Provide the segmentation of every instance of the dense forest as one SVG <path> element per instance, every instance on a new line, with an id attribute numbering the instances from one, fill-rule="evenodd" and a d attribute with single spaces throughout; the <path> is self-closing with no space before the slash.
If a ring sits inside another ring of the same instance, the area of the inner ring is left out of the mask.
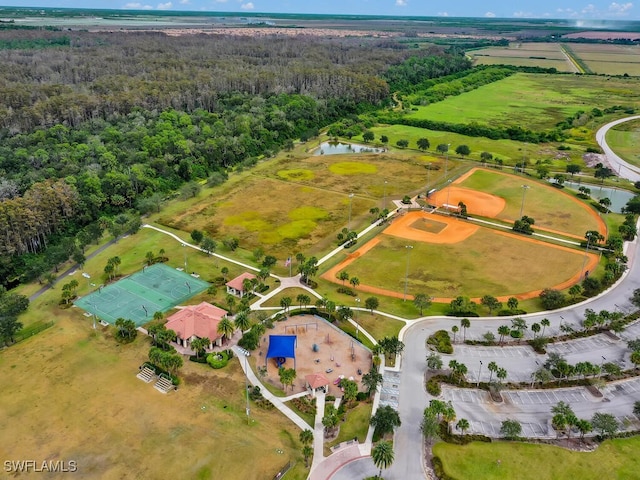
<path id="1" fill-rule="evenodd" d="M 0 99 L 0 273 L 6 286 L 40 277 L 70 257 L 82 262 L 82 250 L 106 229 L 115 234 L 134 230 L 140 225 L 139 214 L 158 209 L 163 200 L 177 192 L 189 196 L 203 179 L 214 185 L 225 180 L 229 168 L 252 165 L 261 158 L 293 146 L 293 140 L 314 137 L 322 127 L 390 103 L 390 83 L 408 84 L 470 68 L 461 53 L 448 53 L 439 47 L 414 49 L 390 40 L 307 37 L 249 37 L 211 35 L 169 36 L 164 34 L 133 32 L 114 35 L 103 33 L 16 30 L 0 32 L 1 85 L 4 94 Z"/>

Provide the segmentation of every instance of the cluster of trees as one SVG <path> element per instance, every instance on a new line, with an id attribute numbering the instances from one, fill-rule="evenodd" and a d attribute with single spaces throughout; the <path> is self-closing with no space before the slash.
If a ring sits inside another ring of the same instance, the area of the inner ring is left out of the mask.
<path id="1" fill-rule="evenodd" d="M 596 412 L 591 419 L 591 421 L 584 419 L 579 419 L 574 412 L 570 405 L 562 401 L 560 401 L 550 409 L 553 416 L 551 422 L 553 428 L 556 432 L 558 438 L 562 435 L 566 435 L 568 443 L 574 428 L 580 433 L 580 439 L 583 440 L 584 436 L 594 430 L 599 431 L 602 437 L 615 434 L 619 430 L 619 425 L 615 417 L 611 414 Z"/>
<path id="2" fill-rule="evenodd" d="M 15 339 L 15 335 L 22 327 L 22 323 L 18 321 L 18 316 L 28 308 L 29 304 L 28 298 L 22 295 L 8 292 L 5 288 L 0 285 L 0 345 L 8 345 L 14 343 Z"/>

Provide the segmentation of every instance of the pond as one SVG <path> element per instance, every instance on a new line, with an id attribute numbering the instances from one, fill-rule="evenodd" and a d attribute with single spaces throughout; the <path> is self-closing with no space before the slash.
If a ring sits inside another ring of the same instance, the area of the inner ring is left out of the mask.
<path id="1" fill-rule="evenodd" d="M 579 188 L 582 186 L 590 189 L 590 196 L 597 201 L 606 197 L 611 200 L 611 204 L 610 209 L 612 212 L 621 213 L 623 207 L 625 207 L 628 201 L 632 199 L 635 195 L 632 193 L 624 190 L 591 184 L 582 184 L 565 180 L 564 184 L 565 188 L 573 190 L 577 193 Z"/>
<path id="2" fill-rule="evenodd" d="M 377 148 L 365 145 L 336 142 L 324 142 L 314 151 L 314 155 L 333 155 L 342 154 L 365 153 L 380 153 L 384 151 L 384 148 Z"/>

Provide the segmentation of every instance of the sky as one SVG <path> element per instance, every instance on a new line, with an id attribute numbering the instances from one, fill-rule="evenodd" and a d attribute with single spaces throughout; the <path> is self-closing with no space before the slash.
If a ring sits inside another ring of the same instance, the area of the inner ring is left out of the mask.
<path id="1" fill-rule="evenodd" d="M 272 13 L 290 13 L 395 15 L 506 18 L 532 18 L 618 20 L 640 20 L 640 5 L 636 6 L 634 2 L 602 0 L 415 0 L 90 0 L 0 0 L 2 6 L 86 8 L 170 10 Z"/>

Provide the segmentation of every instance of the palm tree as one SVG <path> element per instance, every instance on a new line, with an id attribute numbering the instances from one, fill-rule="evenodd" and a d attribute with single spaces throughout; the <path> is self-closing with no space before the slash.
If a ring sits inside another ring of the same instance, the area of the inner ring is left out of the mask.
<path id="1" fill-rule="evenodd" d="M 393 447 L 391 443 L 387 441 L 380 441 L 372 450 L 371 455 L 375 465 L 379 468 L 379 473 L 378 477 L 381 477 L 382 469 L 385 468 L 389 468 L 392 464 L 394 460 L 394 456 Z"/>
<path id="2" fill-rule="evenodd" d="M 466 430 L 470 429 L 470 425 L 467 419 L 462 418 L 456 423 L 456 428 L 462 432 L 462 435 L 464 435 Z"/>
<path id="3" fill-rule="evenodd" d="M 508 325 L 503 325 L 498 328 L 498 332 L 500 336 L 500 342 L 498 342 L 502 345 L 504 337 L 504 336 L 509 334 L 510 333 L 510 329 Z"/>
<path id="4" fill-rule="evenodd" d="M 302 453 L 304 457 L 305 461 L 305 467 L 307 468 L 309 467 L 308 462 L 309 458 L 313 455 L 313 450 L 311 446 L 307 445 L 304 445 L 302 449 Z"/>
<path id="5" fill-rule="evenodd" d="M 490 371 L 490 375 L 489 384 L 490 384 L 492 379 L 493 373 L 497 372 L 499 368 L 495 361 L 493 361 L 488 364 L 488 370 Z"/>
<path id="6" fill-rule="evenodd" d="M 246 331 L 249 328 L 250 324 L 250 320 L 247 311 L 240 311 L 236 316 L 234 320 L 235 327 L 241 331 L 242 332 Z"/>
<path id="7" fill-rule="evenodd" d="M 291 307 L 292 299 L 289 297 L 282 297 L 280 301 L 280 305 L 283 309 L 285 312 L 285 314 L 287 314 L 289 310 L 290 305 Z"/>
<path id="8" fill-rule="evenodd" d="M 211 343 L 210 339 L 206 337 L 202 337 L 204 338 L 198 338 L 194 339 L 191 343 L 191 347 L 196 353 L 196 358 L 200 357 L 200 355 L 204 353 L 206 349 Z"/>
<path id="9" fill-rule="evenodd" d="M 543 326 L 542 333 L 541 335 L 544 336 L 545 331 L 546 327 L 549 327 L 550 325 L 550 321 L 546 318 L 545 318 L 540 321 L 540 324 Z"/>
<path id="10" fill-rule="evenodd" d="M 354 287 L 352 288 L 356 288 L 360 283 L 359 279 L 357 277 L 352 277 L 350 280 L 350 284 Z"/>
<path id="11" fill-rule="evenodd" d="M 455 343 L 456 335 L 459 330 L 458 326 L 454 325 L 451 329 L 452 332 L 454 336 L 453 341 L 453 343 Z"/>
<path id="12" fill-rule="evenodd" d="M 534 334 L 534 340 L 536 337 L 538 332 L 540 332 L 541 328 L 540 324 L 536 323 L 534 323 L 531 325 L 531 329 Z"/>
<path id="13" fill-rule="evenodd" d="M 342 281 L 343 282 L 343 286 L 345 286 L 345 282 L 350 279 L 349 273 L 343 270 L 338 275 L 338 279 Z"/>
<path id="14" fill-rule="evenodd" d="M 470 327 L 470 320 L 466 318 L 462 318 L 460 322 L 463 329 L 463 342 L 466 341 L 466 329 Z"/>
<path id="15" fill-rule="evenodd" d="M 307 429 L 301 432 L 300 432 L 299 436 L 300 442 L 304 445 L 310 445 L 313 441 L 314 438 L 313 431 L 309 429 Z"/>
<path id="16" fill-rule="evenodd" d="M 235 326 L 234 325 L 229 318 L 225 316 L 220 321 L 217 328 L 217 332 L 221 334 L 226 338 L 228 343 L 229 339 L 233 334 L 235 330 Z"/>

